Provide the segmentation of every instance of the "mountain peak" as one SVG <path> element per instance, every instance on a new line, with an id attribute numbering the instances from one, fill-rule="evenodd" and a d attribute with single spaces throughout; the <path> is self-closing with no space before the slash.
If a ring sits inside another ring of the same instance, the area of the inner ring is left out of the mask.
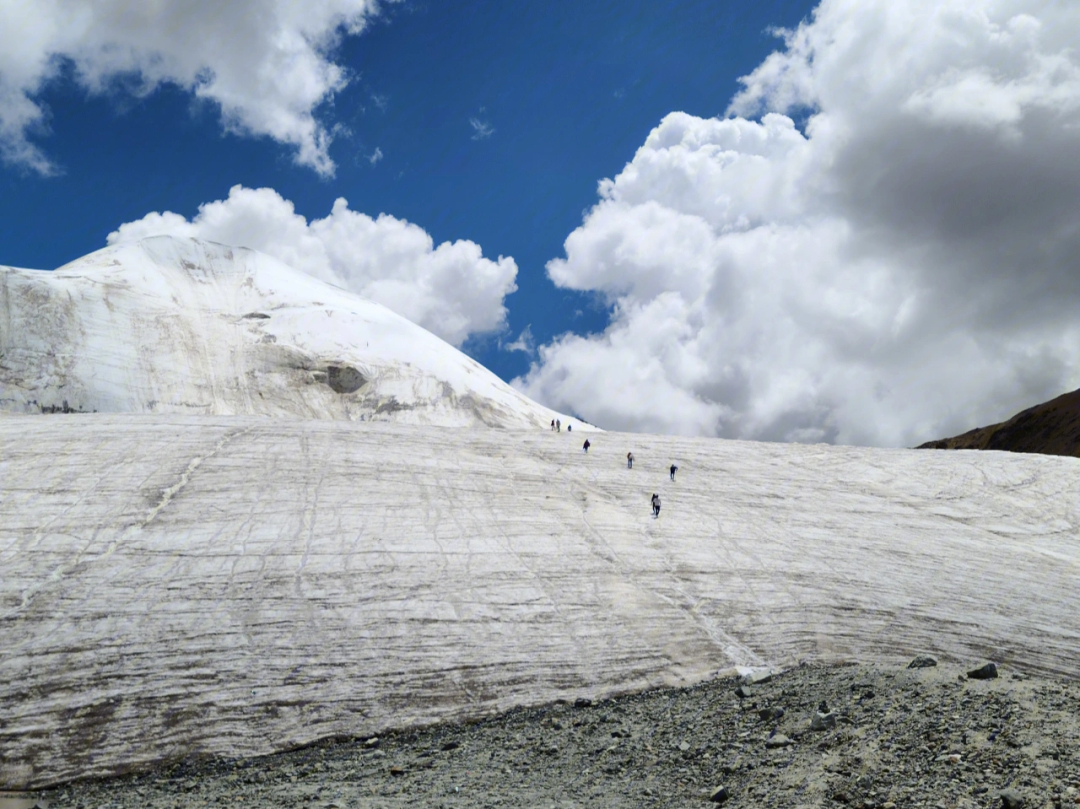
<path id="1" fill-rule="evenodd" d="M 0 409 L 28 412 L 92 412 L 239 414 L 358 420 L 383 420 L 452 426 L 541 427 L 564 416 L 535 403 L 447 343 L 385 307 L 317 279 L 260 252 L 195 239 L 160 236 L 109 246 L 51 271 L 0 268 Z"/>

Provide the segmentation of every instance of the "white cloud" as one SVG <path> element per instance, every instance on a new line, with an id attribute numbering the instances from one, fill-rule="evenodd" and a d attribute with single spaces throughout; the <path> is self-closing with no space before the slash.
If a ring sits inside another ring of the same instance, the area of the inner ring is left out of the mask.
<path id="1" fill-rule="evenodd" d="M 495 131 L 488 122 L 480 120 L 479 118 L 471 117 L 469 122 L 474 131 L 471 140 L 481 140 L 489 138 Z"/>
<path id="2" fill-rule="evenodd" d="M 174 212 L 154 213 L 121 226 L 107 237 L 109 244 L 163 234 L 193 237 L 255 249 L 273 256 L 295 268 L 380 303 L 458 346 L 470 335 L 505 328 L 504 296 L 515 291 L 516 264 L 512 258 L 500 256 L 496 262 L 483 257 L 479 246 L 467 239 L 435 245 L 430 235 L 418 226 L 382 213 L 376 219 L 349 209 L 346 199 L 337 198 L 328 217 L 308 221 L 294 210 L 294 205 L 270 188 L 250 189 L 238 185 L 231 188 L 228 199 L 203 204 L 191 221 Z"/>
<path id="3" fill-rule="evenodd" d="M 134 3 L 123 0 L 0 0 L 0 158 L 45 174 L 55 170 L 51 160 L 31 138 L 48 119 L 37 98 L 44 87 L 59 76 L 64 62 L 72 64 L 77 82 L 90 93 L 108 93 L 122 82 L 126 90 L 145 95 L 163 84 L 174 84 L 218 105 L 225 129 L 235 133 L 268 137 L 295 148 L 295 161 L 327 176 L 335 166 L 328 153 L 332 132 L 315 118 L 315 109 L 347 85 L 348 73 L 330 58 L 341 36 L 359 33 L 377 9 L 377 0 L 213 0 L 161 0 L 151 3 Z"/>
<path id="4" fill-rule="evenodd" d="M 668 114 L 616 179 L 600 182 L 600 200 L 566 241 L 566 257 L 548 263 L 549 276 L 560 287 L 601 292 L 614 307 L 610 325 L 601 336 L 566 335 L 539 349 L 539 360 L 517 385 L 540 400 L 610 428 L 781 440 L 908 445 L 999 419 L 1080 382 L 1080 90 L 1080 6 L 1023 0 L 827 0 L 797 30 L 782 32 L 785 46 L 746 78 L 726 120 Z M 787 116 L 810 114 L 802 131 Z"/>
<path id="5" fill-rule="evenodd" d="M 502 350 L 510 352 L 523 352 L 529 354 L 535 353 L 535 341 L 531 329 L 531 324 L 528 324 L 523 330 L 515 341 L 502 345 Z"/>
<path id="6" fill-rule="evenodd" d="M 380 148 L 376 147 L 372 154 L 367 157 L 369 163 L 373 166 L 383 159 L 384 155 Z"/>

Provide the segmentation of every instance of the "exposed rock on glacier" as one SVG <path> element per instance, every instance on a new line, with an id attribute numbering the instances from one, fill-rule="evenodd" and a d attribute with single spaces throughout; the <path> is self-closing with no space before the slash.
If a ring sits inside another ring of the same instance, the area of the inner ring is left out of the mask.
<path id="1" fill-rule="evenodd" d="M 383 307 L 294 270 L 268 256 L 244 249 L 187 239 L 158 237 L 103 249 L 51 272 L 0 267 L 0 409 L 22 412 L 94 412 L 283 415 L 322 419 L 379 420 L 447 425 L 540 426 L 567 417 L 536 404 L 442 340 Z"/>
<path id="2" fill-rule="evenodd" d="M 0 415 L 0 789 L 50 784 L 197 754 L 255 755 L 331 736 L 370 736 L 384 729 L 485 714 L 520 704 L 591 698 L 654 685 L 688 683 L 734 667 L 752 671 L 753 683 L 796 661 L 873 660 L 904 664 L 917 652 L 969 666 L 991 660 L 1011 668 L 1074 677 L 1080 649 L 1080 612 L 1076 611 L 1080 459 L 998 453 L 939 453 L 599 434 L 586 456 L 575 434 L 244 417 Z M 663 514 L 653 521 L 648 498 L 663 495 Z M 677 483 L 666 471 L 679 458 Z"/>

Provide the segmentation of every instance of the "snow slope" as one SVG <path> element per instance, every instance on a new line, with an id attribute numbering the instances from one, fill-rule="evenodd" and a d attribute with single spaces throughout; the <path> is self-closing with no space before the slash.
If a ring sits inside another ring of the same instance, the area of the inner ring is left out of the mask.
<path id="1" fill-rule="evenodd" d="M 243 417 L 7 414 L 0 427 L 0 790 L 112 773 L 190 754 L 255 755 L 329 737 L 483 714 L 517 705 L 699 680 L 735 666 L 784 666 L 800 660 L 905 660 L 920 651 L 975 665 L 991 659 L 1007 667 L 1074 676 L 1080 649 L 1080 611 L 1077 606 L 1080 459 L 1055 457 L 786 445 L 602 433 L 585 456 L 577 436 L 534 430 L 452 430 L 433 426 Z M 653 491 L 664 498 L 660 519 L 648 516 Z M 667 480 L 670 461 L 680 463 L 677 482 Z"/>
<path id="2" fill-rule="evenodd" d="M 294 270 L 271 257 L 246 249 L 166 236 L 105 248 L 51 272 L 0 267 L 0 409 L 22 412 L 51 411 L 287 415 L 321 419 L 378 420 L 448 425 L 537 426 L 568 417 L 540 406 L 446 343 L 386 308 Z"/>

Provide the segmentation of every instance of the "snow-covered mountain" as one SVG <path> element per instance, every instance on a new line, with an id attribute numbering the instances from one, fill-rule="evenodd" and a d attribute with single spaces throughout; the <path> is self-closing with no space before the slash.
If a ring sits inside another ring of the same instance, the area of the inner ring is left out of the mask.
<path id="1" fill-rule="evenodd" d="M 163 236 L 105 248 L 51 272 L 0 267 L 0 409 L 22 412 L 93 412 L 283 415 L 322 419 L 379 420 L 451 426 L 539 427 L 567 417 L 536 404 L 447 343 L 382 306 L 303 274 L 262 253 L 201 241 Z"/>
<path id="2" fill-rule="evenodd" d="M 193 755 L 254 756 L 333 736 L 368 736 L 388 728 L 481 716 L 500 709 L 696 681 L 735 667 L 788 666 L 801 660 L 903 662 L 921 651 L 970 668 L 992 660 L 1004 668 L 1075 677 L 1079 651 L 1080 459 L 991 452 L 937 452 L 755 443 L 612 433 L 595 433 L 587 455 L 575 434 L 236 416 L 0 414 L 0 790 L 108 774 Z M 652 492 L 663 497 L 659 520 L 649 514 Z"/>

